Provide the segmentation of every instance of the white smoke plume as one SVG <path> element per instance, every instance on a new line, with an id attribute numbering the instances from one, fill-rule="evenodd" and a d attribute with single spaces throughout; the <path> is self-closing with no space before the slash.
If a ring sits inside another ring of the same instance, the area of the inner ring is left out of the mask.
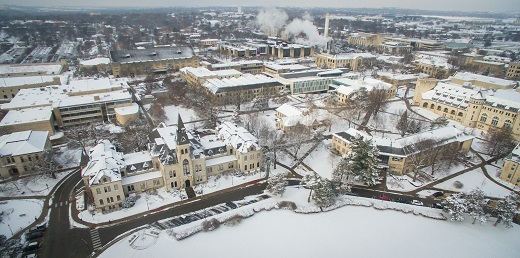
<path id="1" fill-rule="evenodd" d="M 300 19 L 296 18 L 291 23 L 286 26 L 285 31 L 288 34 L 294 37 L 295 42 L 302 44 L 311 45 L 316 45 L 325 46 L 327 43 L 327 39 L 322 35 L 320 35 L 317 28 L 312 22 L 309 15 L 304 15 L 304 19 Z"/>
<path id="2" fill-rule="evenodd" d="M 263 31 L 276 32 L 283 28 L 283 27 L 286 23 L 288 19 L 288 15 L 284 11 L 277 9 L 271 8 L 273 9 L 264 9 L 259 12 L 256 19 L 257 23 Z"/>

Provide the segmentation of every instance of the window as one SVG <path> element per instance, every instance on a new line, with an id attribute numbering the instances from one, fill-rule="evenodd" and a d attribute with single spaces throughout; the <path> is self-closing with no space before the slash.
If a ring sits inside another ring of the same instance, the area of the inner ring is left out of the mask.
<path id="1" fill-rule="evenodd" d="M 459 117 L 462 117 L 463 115 L 462 111 L 461 113 L 460 111 L 458 114 Z"/>
<path id="2" fill-rule="evenodd" d="M 107 193 L 108 191 L 107 187 L 105 185 L 104 190 L 104 192 Z"/>
<path id="3" fill-rule="evenodd" d="M 499 118 L 496 116 L 494 117 L 493 118 L 491 124 L 491 125 L 496 126 L 497 126 L 498 122 L 499 122 Z"/>
<path id="4" fill-rule="evenodd" d="M 130 185 L 127 187 L 129 192 L 131 192 L 135 191 L 134 186 L 135 185 Z"/>
<path id="5" fill-rule="evenodd" d="M 21 162 L 25 162 L 24 158 L 22 157 L 24 156 L 20 156 L 20 158 Z"/>
<path id="6" fill-rule="evenodd" d="M 244 156 L 244 161 L 247 161 L 247 155 Z"/>
<path id="7" fill-rule="evenodd" d="M 169 171 L 169 175 L 171 179 L 172 178 L 174 177 L 173 172 L 174 171 Z"/>
<path id="8" fill-rule="evenodd" d="M 117 191 L 118 191 L 118 185 L 114 185 L 114 190 Z"/>
<path id="9" fill-rule="evenodd" d="M 140 184 L 141 189 L 144 190 L 146 187 L 146 182 L 144 182 Z"/>
<path id="10" fill-rule="evenodd" d="M 104 203 L 102 199 L 99 200 L 100 205 L 104 205 Z"/>
<path id="11" fill-rule="evenodd" d="M 455 115 L 456 111 L 455 113 L 455 110 L 452 110 L 450 113 L 450 114 Z"/>
<path id="12" fill-rule="evenodd" d="M 483 113 L 480 119 L 480 123 L 481 122 L 485 123 L 487 120 L 487 114 L 484 113 L 484 115 Z"/>
<path id="13" fill-rule="evenodd" d="M 160 183 L 159 179 L 154 179 L 153 181 L 153 185 L 156 186 L 158 186 Z"/>
<path id="14" fill-rule="evenodd" d="M 97 194 L 101 194 L 101 192 L 100 188 L 97 188 L 96 191 Z"/>
<path id="15" fill-rule="evenodd" d="M 28 156 L 28 160 L 31 161 L 32 161 L 32 157 L 30 156 Z"/>
<path id="16" fill-rule="evenodd" d="M 511 166 L 511 170 L 515 170 L 516 168 L 516 164 L 514 164 Z"/>
<path id="17" fill-rule="evenodd" d="M 223 165 L 221 163 L 218 167 L 219 170 L 223 170 Z"/>
<path id="18" fill-rule="evenodd" d="M 428 104 L 426 101 L 424 104 L 423 102 L 423 108 L 427 108 Z"/>
<path id="19" fill-rule="evenodd" d="M 511 122 L 512 124 L 511 120 L 505 120 L 504 123 L 503 127 L 506 128 L 510 128 L 511 126 Z"/>
<path id="20" fill-rule="evenodd" d="M 441 110 L 441 106 L 438 106 L 437 109 L 439 112 Z"/>
<path id="21" fill-rule="evenodd" d="M 116 198 L 117 201 L 121 201 L 121 198 L 118 194 Z"/>
<path id="22" fill-rule="evenodd" d="M 189 167 L 189 163 L 187 159 L 184 159 L 183 164 L 183 171 L 184 175 L 189 175 L 190 173 Z"/>
<path id="23" fill-rule="evenodd" d="M 258 161 L 257 163 L 257 167 L 260 167 L 260 165 Z"/>
<path id="24" fill-rule="evenodd" d="M 113 197 L 110 197 L 110 201 L 113 202 L 114 202 Z"/>
<path id="25" fill-rule="evenodd" d="M 7 157 L 7 163 L 11 163 L 12 162 L 10 157 Z"/>
<path id="26" fill-rule="evenodd" d="M 228 168 L 233 168 L 233 163 L 228 163 Z"/>
<path id="27" fill-rule="evenodd" d="M 39 159 L 38 155 L 35 155 L 35 159 L 38 160 L 39 160 Z"/>
<path id="28" fill-rule="evenodd" d="M 110 203 L 110 199 L 108 197 L 106 199 L 108 205 Z"/>
<path id="29" fill-rule="evenodd" d="M 450 112 L 449 111 L 448 108 L 444 108 L 443 112 L 446 113 Z"/>

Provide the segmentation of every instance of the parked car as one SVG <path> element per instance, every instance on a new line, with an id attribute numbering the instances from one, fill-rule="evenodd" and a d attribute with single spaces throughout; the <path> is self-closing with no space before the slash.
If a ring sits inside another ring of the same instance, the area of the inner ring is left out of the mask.
<path id="1" fill-rule="evenodd" d="M 412 205 L 423 206 L 423 202 L 416 200 L 412 200 L 411 203 Z"/>
<path id="2" fill-rule="evenodd" d="M 23 251 L 26 252 L 36 250 L 40 248 L 41 246 L 42 245 L 38 242 L 32 242 L 28 243 L 28 244 L 24 246 Z"/>
<path id="3" fill-rule="evenodd" d="M 432 196 L 436 197 L 440 197 L 444 195 L 444 192 L 440 191 L 438 191 L 432 194 L 434 195 Z"/>
<path id="4" fill-rule="evenodd" d="M 43 225 L 39 225 L 34 227 L 29 230 L 29 232 L 33 232 L 38 231 L 45 232 L 46 230 L 46 226 L 44 223 Z"/>
<path id="5" fill-rule="evenodd" d="M 394 201 L 401 203 L 407 203 L 407 201 L 401 198 L 398 198 Z"/>
<path id="6" fill-rule="evenodd" d="M 379 199 L 387 201 L 390 201 L 392 199 L 389 197 L 384 195 L 380 195 L 382 196 L 379 196 Z"/>
<path id="7" fill-rule="evenodd" d="M 353 192 L 347 192 L 346 195 L 357 196 L 360 194 Z"/>
<path id="8" fill-rule="evenodd" d="M 31 240 L 38 239 L 42 237 L 43 237 L 44 233 L 41 231 L 33 231 L 26 234 L 26 240 Z"/>
<path id="9" fill-rule="evenodd" d="M 443 206 L 439 203 L 433 203 L 432 206 L 432 208 L 441 209 L 443 209 Z"/>

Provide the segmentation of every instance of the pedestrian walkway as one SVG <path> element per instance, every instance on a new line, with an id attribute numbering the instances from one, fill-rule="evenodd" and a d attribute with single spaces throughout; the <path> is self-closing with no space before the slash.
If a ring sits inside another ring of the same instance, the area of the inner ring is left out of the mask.
<path id="1" fill-rule="evenodd" d="M 101 247 L 102 247 L 98 230 L 96 229 L 91 229 L 90 232 L 91 237 L 93 245 L 94 250 L 99 249 Z"/>

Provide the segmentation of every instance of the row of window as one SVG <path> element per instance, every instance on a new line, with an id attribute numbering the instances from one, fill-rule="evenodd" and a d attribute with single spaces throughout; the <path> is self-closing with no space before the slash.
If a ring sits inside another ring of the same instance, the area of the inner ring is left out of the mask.
<path id="1" fill-rule="evenodd" d="M 113 197 L 107 197 L 106 199 L 106 203 L 109 204 L 114 202 L 114 201 Z M 119 201 L 117 202 L 121 201 L 121 199 L 120 195 L 117 195 L 116 197 L 116 201 Z M 99 203 L 100 205 L 104 205 L 104 201 L 103 199 L 99 199 Z"/>
<path id="2" fill-rule="evenodd" d="M 500 120 L 501 119 L 497 116 L 495 116 L 492 118 L 491 125 L 496 126 L 497 126 Z M 484 113 L 481 115 L 480 122 L 485 123 L 487 122 L 488 117 L 486 113 Z M 512 121 L 508 119 L 504 121 L 504 123 L 503 127 L 508 128 L 510 128 L 512 123 Z"/>
<path id="3" fill-rule="evenodd" d="M 16 163 L 15 158 L 16 157 L 11 157 L 7 156 L 6 159 L 7 163 L 9 164 L 13 163 Z M 27 155 L 26 157 L 28 161 L 33 161 L 33 159 L 31 155 Z M 21 162 L 25 162 L 26 161 L 24 157 L 25 156 L 20 156 L 20 160 Z M 35 154 L 34 157 L 35 160 L 39 160 L 38 154 Z"/>

